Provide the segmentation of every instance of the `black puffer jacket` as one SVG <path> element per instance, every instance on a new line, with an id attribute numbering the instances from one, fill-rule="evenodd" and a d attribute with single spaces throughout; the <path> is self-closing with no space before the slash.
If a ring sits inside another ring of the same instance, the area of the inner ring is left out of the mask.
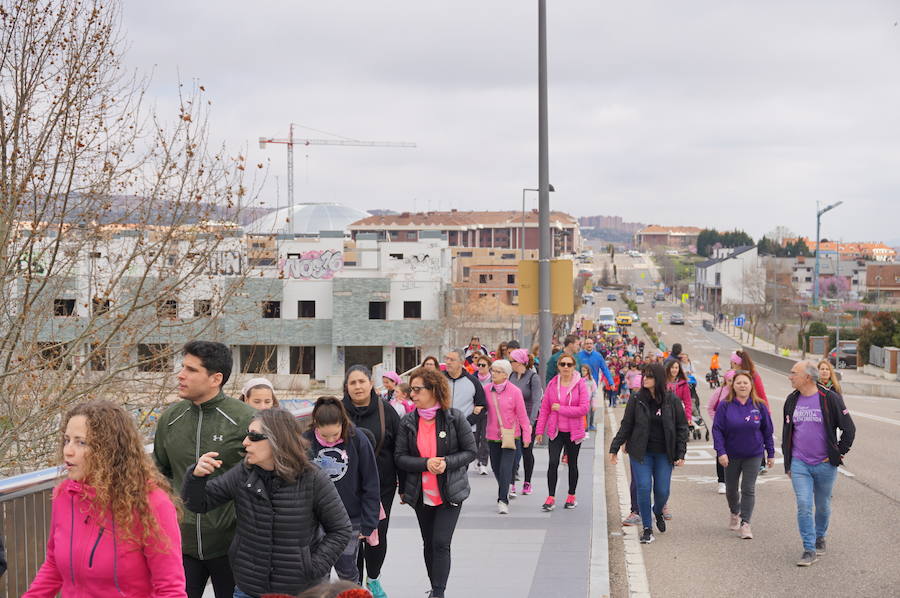
<path id="1" fill-rule="evenodd" d="M 292 484 L 253 465 L 249 470 L 241 462 L 223 475 L 212 479 L 193 476 L 193 466 L 185 473 L 182 496 L 187 508 L 196 513 L 203 513 L 229 501 L 234 500 L 237 526 L 235 535 L 228 553 L 236 584 L 244 592 L 254 596 L 270 593 L 296 594 L 315 585 L 328 575 L 336 560 L 347 546 L 351 536 L 351 523 L 336 489 L 327 474 L 313 465 Z"/>
<path id="2" fill-rule="evenodd" d="M 622 445 L 627 443 L 627 450 L 631 458 L 642 464 L 649 439 L 650 409 L 661 409 L 662 419 L 667 455 L 671 463 L 684 458 L 686 452 L 688 435 L 688 426 L 682 402 L 671 392 L 666 392 L 661 405 L 650 397 L 649 391 L 642 389 L 635 400 L 629 400 L 619 429 L 611 444 L 609 452 L 616 455 Z"/>
<path id="3" fill-rule="evenodd" d="M 437 435 L 437 456 L 445 456 L 446 466 L 445 473 L 437 476 L 442 499 L 453 504 L 460 504 L 469 496 L 470 490 L 467 474 L 467 466 L 475 459 L 476 446 L 471 427 L 461 412 L 453 408 L 437 411 L 435 431 Z M 427 470 L 427 459 L 420 456 L 417 446 L 419 416 L 416 410 L 405 415 L 401 421 L 400 432 L 397 438 L 395 454 L 397 466 L 407 473 L 405 480 L 405 501 L 411 505 L 416 505 L 422 491 L 422 473 Z"/>
<path id="4" fill-rule="evenodd" d="M 374 436 L 374 446 L 380 482 L 380 490 L 382 497 L 392 497 L 398 486 L 403 487 L 403 473 L 399 472 L 394 462 L 394 454 L 396 438 L 399 427 L 400 417 L 391 405 L 376 395 L 373 389 L 369 405 L 362 407 L 356 407 L 348 395 L 344 395 L 343 402 L 352 423 L 361 428 L 367 429 Z M 382 428 L 381 413 L 383 413 L 384 432 L 382 437 Z"/>

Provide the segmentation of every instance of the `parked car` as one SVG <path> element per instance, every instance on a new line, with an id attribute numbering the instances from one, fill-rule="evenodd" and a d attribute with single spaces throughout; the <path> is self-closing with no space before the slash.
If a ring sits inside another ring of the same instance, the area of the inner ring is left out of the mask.
<path id="1" fill-rule="evenodd" d="M 599 293 L 603 291 L 603 290 L 602 286 L 598 285 L 595 285 L 592 289 L 593 292 L 595 293 Z"/>
<path id="2" fill-rule="evenodd" d="M 636 304 L 641 304 L 645 303 L 644 295 L 640 294 L 636 296 L 635 301 Z"/>
<path id="3" fill-rule="evenodd" d="M 606 298 L 608 302 L 609 301 L 617 301 L 617 296 L 613 293 L 609 293 Z"/>
<path id="4" fill-rule="evenodd" d="M 656 301 L 665 301 L 666 298 L 664 293 L 662 292 L 657 292 L 654 297 L 655 302 Z"/>
<path id="5" fill-rule="evenodd" d="M 858 346 L 857 341 L 840 341 L 837 347 L 831 350 L 827 356 L 832 365 L 840 369 L 855 369 L 857 366 L 857 354 Z"/>
<path id="6" fill-rule="evenodd" d="M 670 314 L 669 323 L 671 325 L 685 325 L 685 319 L 683 314 L 679 312 L 674 312 Z"/>
<path id="7" fill-rule="evenodd" d="M 637 323 L 641 320 L 640 319 L 639 315 L 635 312 L 629 312 L 633 323 Z"/>

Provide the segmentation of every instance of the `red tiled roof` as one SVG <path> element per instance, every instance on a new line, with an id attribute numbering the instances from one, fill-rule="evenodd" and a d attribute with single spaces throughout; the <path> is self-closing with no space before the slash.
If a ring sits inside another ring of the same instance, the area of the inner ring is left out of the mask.
<path id="1" fill-rule="evenodd" d="M 366 217 L 351 224 L 350 229 L 385 227 L 458 227 L 462 228 L 483 227 L 496 227 L 517 226 L 521 224 L 522 218 L 522 211 L 440 211 L 393 214 Z M 550 217 L 551 223 L 556 223 L 568 226 L 577 226 L 577 220 L 566 212 L 552 211 Z M 525 220 L 529 223 L 537 222 L 538 218 L 537 212 L 533 210 L 525 213 Z"/>
<path id="2" fill-rule="evenodd" d="M 638 231 L 638 235 L 655 234 L 670 234 L 693 235 L 699 235 L 702 229 L 697 227 L 687 226 L 672 226 L 650 225 Z"/>

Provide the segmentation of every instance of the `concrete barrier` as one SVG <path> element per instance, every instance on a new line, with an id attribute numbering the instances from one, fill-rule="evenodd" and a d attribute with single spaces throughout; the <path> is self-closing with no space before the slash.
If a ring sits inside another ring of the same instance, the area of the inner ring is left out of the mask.
<path id="1" fill-rule="evenodd" d="M 798 360 L 789 357 L 785 357 L 743 345 L 742 350 L 747 353 L 756 365 L 766 367 L 785 374 L 789 373 Z"/>

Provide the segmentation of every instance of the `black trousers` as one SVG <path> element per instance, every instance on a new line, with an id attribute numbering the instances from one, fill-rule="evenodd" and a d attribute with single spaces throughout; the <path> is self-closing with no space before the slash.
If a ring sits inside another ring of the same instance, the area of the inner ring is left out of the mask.
<path id="1" fill-rule="evenodd" d="M 460 514 L 461 506 L 451 506 L 446 502 L 436 507 L 424 505 L 421 496 L 415 507 L 417 517 L 423 541 L 423 554 L 426 567 L 432 587 L 432 597 L 437 598 L 443 598 L 450 572 L 451 558 L 451 542 Z"/>
<path id="2" fill-rule="evenodd" d="M 532 434 L 531 441 L 529 445 L 522 444 L 521 439 L 517 439 L 517 447 L 513 480 L 518 475 L 520 458 L 524 464 L 524 481 L 530 483 L 532 478 L 535 462 L 533 450 L 534 446 L 534 434 Z M 534 430 L 535 422 L 532 422 L 532 430 Z"/>
<path id="3" fill-rule="evenodd" d="M 578 467 L 578 457 L 580 450 L 580 445 L 571 441 L 570 433 L 566 432 L 558 432 L 557 436 L 549 441 L 548 490 L 549 488 L 549 496 L 555 496 L 557 483 L 559 462 L 562 451 L 565 450 L 568 460 L 568 494 L 575 495 L 579 476 Z"/>
<path id="4" fill-rule="evenodd" d="M 379 543 L 376 547 L 368 545 L 365 540 L 361 540 L 357 556 L 357 564 L 360 582 L 364 582 L 367 574 L 369 579 L 376 579 L 380 577 L 381 570 L 387 554 L 387 540 L 391 509 L 393 504 L 395 491 L 381 493 L 381 502 L 386 515 L 385 519 L 379 521 L 378 528 Z"/>
<path id="5" fill-rule="evenodd" d="M 233 598 L 235 584 L 229 560 L 227 555 L 211 559 L 202 560 L 183 554 L 183 564 L 186 580 L 186 591 L 188 598 L 202 598 L 207 582 L 211 578 L 214 591 L 216 598 Z"/>

